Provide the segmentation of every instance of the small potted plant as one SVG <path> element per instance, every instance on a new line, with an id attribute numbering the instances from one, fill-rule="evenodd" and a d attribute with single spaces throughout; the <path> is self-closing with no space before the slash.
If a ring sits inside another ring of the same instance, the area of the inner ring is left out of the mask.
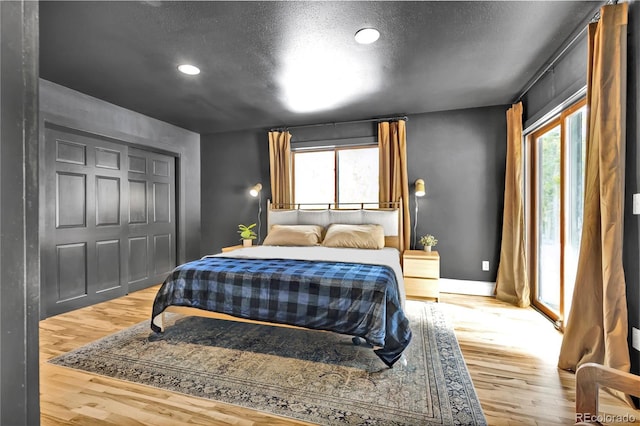
<path id="1" fill-rule="evenodd" d="M 257 234 L 252 230 L 256 225 L 256 223 L 247 226 L 243 224 L 238 225 L 238 231 L 237 231 L 240 235 L 243 242 L 243 246 L 247 247 L 252 246 L 253 240 L 257 238 Z"/>
<path id="2" fill-rule="evenodd" d="M 419 243 L 423 245 L 424 246 L 424 250 L 428 252 L 431 252 L 432 247 L 436 245 L 438 241 L 435 236 L 431 235 L 432 234 L 428 234 L 423 236 L 419 239 Z"/>

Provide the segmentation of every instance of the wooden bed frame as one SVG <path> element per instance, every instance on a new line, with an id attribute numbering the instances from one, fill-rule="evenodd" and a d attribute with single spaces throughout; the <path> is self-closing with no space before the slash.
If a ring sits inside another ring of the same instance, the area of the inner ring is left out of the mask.
<path id="1" fill-rule="evenodd" d="M 397 248 L 402 254 L 404 243 L 402 200 L 394 202 L 360 203 L 342 203 L 338 205 L 334 203 L 324 204 L 294 204 L 272 203 L 267 199 L 267 213 L 268 229 L 272 224 L 294 225 L 298 224 L 321 225 L 325 227 L 332 223 L 363 224 L 381 224 L 385 229 L 385 247 Z M 394 224 L 387 222 L 387 218 L 381 217 L 375 218 L 376 212 L 395 212 Z M 357 217 L 359 211 L 361 216 L 360 221 L 354 221 L 353 218 Z M 377 208 L 366 207 L 373 204 L 378 204 Z M 314 221 L 322 217 L 319 223 Z"/>
<path id="2" fill-rule="evenodd" d="M 334 204 L 328 204 L 326 209 L 318 209 L 319 204 L 273 204 L 267 199 L 267 212 L 268 228 L 273 224 L 319 224 L 327 227 L 331 223 L 350 223 L 354 224 L 353 219 L 357 217 L 357 212 L 361 212 L 361 216 L 372 221 L 363 223 L 377 223 L 382 221 L 386 223 L 378 223 L 385 227 L 385 246 L 398 249 L 401 255 L 403 244 L 403 225 L 402 204 L 401 200 L 397 202 L 389 202 L 379 203 L 379 208 L 371 208 L 365 207 L 374 203 L 341 204 L 339 208 Z M 304 328 L 285 324 L 266 322 L 246 319 L 222 313 L 213 312 L 197 308 L 178 306 L 168 306 L 154 323 L 164 331 L 166 322 L 164 317 L 165 313 L 176 313 L 188 316 L 196 316 L 242 322 L 293 328 Z M 389 216 L 397 212 L 396 226 L 392 227 L 385 213 L 376 220 L 377 212 L 389 212 Z M 327 220 L 335 219 L 335 222 L 324 223 L 313 223 L 311 222 L 327 212 L 335 212 L 326 214 Z M 338 222 L 341 218 L 352 222 Z M 354 206 L 354 208 L 345 208 L 344 205 Z M 367 212 L 371 212 L 370 216 Z M 396 235 L 392 235 L 395 231 Z"/>

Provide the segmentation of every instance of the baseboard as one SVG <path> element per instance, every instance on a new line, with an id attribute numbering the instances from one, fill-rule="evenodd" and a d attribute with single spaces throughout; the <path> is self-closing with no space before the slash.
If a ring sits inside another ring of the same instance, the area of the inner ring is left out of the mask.
<path id="1" fill-rule="evenodd" d="M 495 282 L 463 280 L 440 278 L 439 283 L 440 293 L 451 293 L 486 296 L 493 296 L 494 294 Z"/>

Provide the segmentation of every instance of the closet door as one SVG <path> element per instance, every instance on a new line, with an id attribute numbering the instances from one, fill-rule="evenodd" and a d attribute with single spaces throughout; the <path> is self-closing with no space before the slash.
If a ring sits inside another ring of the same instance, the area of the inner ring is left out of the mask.
<path id="1" fill-rule="evenodd" d="M 128 284 L 131 291 L 143 288 L 163 282 L 168 273 L 176 266 L 175 209 L 175 157 L 130 148 L 128 155 L 128 178 L 129 194 L 127 218 L 129 228 L 128 245 Z"/>
<path id="2" fill-rule="evenodd" d="M 160 283 L 175 266 L 176 257 L 175 198 L 175 157 L 135 148 L 83 132 L 48 124 L 45 129 L 44 194 L 41 199 L 44 218 L 44 228 L 41 233 L 42 273 L 41 309 L 43 318 L 118 297 L 139 289 Z"/>
<path id="3" fill-rule="evenodd" d="M 81 134 L 48 127 L 45 131 L 45 203 L 43 207 L 45 228 L 42 241 L 43 315 L 50 316 L 126 294 L 128 290 L 126 254 L 127 229 L 124 205 L 126 201 L 126 171 L 123 166 L 126 158 L 126 146 Z"/>

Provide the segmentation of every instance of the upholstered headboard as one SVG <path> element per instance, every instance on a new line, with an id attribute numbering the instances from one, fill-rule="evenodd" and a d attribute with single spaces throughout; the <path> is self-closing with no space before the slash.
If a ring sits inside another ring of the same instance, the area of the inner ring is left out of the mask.
<path id="1" fill-rule="evenodd" d="M 285 209 L 276 208 L 268 201 L 267 221 L 269 230 L 272 225 L 320 225 L 326 228 L 332 223 L 349 224 L 377 224 L 383 227 L 385 235 L 385 246 L 401 249 L 402 245 L 402 211 L 399 207 L 402 203 L 389 203 L 393 207 L 377 208 L 359 208 L 355 209 L 333 208 L 331 204 L 325 209 L 305 209 L 305 204 L 297 204 Z"/>

